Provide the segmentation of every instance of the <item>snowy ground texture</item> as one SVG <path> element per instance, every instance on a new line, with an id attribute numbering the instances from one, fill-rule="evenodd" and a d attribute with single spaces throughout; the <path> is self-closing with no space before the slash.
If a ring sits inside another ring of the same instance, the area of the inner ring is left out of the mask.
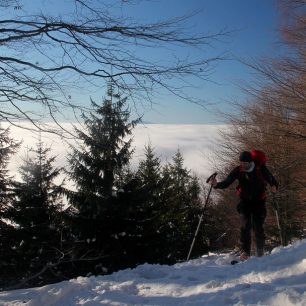
<path id="1" fill-rule="evenodd" d="M 106 276 L 85 278 L 81 277 L 55 284 L 37 288 L 0 292 L 0 305 L 17 305 L 38 306 L 55 305 L 60 306 L 81 305 L 200 305 L 218 306 L 223 305 L 272 305 L 277 306 L 306 305 L 306 239 L 287 247 L 274 249 L 271 255 L 260 258 L 252 258 L 248 261 L 233 266 L 229 264 L 232 259 L 229 254 L 211 254 L 198 259 L 170 266 L 144 264 L 134 269 L 128 269 Z"/>

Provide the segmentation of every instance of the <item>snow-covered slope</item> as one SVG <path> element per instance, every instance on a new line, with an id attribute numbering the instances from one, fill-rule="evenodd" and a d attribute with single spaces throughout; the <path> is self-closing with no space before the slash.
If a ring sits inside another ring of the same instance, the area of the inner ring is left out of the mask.
<path id="1" fill-rule="evenodd" d="M 21 305 L 34 306 L 59 305 L 63 306 L 76 305 L 176 305 L 207 305 L 211 306 L 232 305 L 273 305 L 277 306 L 300 305 L 306 305 L 306 242 L 305 240 L 288 247 L 274 249 L 271 255 L 260 258 L 251 258 L 249 261 L 232 266 L 230 265 L 231 257 L 227 254 L 211 254 L 195 260 L 170 266 L 144 264 L 134 269 L 128 269 L 106 276 L 85 278 L 81 277 L 59 283 L 38 288 L 10 291 L 0 293 L 0 305 Z"/>

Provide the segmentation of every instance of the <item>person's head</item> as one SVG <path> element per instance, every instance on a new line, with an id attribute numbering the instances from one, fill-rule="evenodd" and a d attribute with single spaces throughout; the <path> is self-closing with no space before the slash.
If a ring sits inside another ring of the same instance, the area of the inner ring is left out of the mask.
<path id="1" fill-rule="evenodd" d="M 249 151 L 244 151 L 242 152 L 241 153 L 239 157 L 240 165 L 244 170 L 249 170 L 252 166 L 253 162 L 251 154 Z"/>

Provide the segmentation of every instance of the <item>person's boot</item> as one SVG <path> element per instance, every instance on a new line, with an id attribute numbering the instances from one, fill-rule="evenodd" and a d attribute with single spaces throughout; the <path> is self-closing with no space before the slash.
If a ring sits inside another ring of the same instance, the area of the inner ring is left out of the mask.
<path id="1" fill-rule="evenodd" d="M 262 257 L 264 254 L 264 250 L 262 248 L 258 248 L 257 251 L 257 257 Z"/>
<path id="2" fill-rule="evenodd" d="M 251 257 L 250 256 L 247 252 L 242 252 L 240 256 L 240 260 L 243 261 L 247 260 Z"/>

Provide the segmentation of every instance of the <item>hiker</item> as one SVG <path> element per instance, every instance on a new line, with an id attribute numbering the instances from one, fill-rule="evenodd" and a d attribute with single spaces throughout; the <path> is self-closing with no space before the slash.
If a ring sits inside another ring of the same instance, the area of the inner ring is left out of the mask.
<path id="1" fill-rule="evenodd" d="M 224 181 L 217 182 L 216 177 L 212 178 L 210 182 L 215 189 L 224 189 L 228 187 L 236 180 L 238 180 L 239 184 L 237 188 L 237 192 L 240 198 L 240 201 L 237 207 L 237 210 L 240 215 L 240 239 L 242 252 L 240 258 L 241 260 L 245 260 L 250 257 L 251 245 L 251 231 L 253 226 L 255 234 L 256 240 L 257 256 L 261 257 L 264 253 L 265 236 L 263 227 L 266 215 L 266 188 L 267 182 L 271 187 L 271 192 L 276 193 L 278 186 L 277 182 L 265 165 L 266 158 L 263 152 L 255 150 L 251 152 L 247 151 L 243 151 L 239 156 L 240 165 L 234 168 Z"/>

